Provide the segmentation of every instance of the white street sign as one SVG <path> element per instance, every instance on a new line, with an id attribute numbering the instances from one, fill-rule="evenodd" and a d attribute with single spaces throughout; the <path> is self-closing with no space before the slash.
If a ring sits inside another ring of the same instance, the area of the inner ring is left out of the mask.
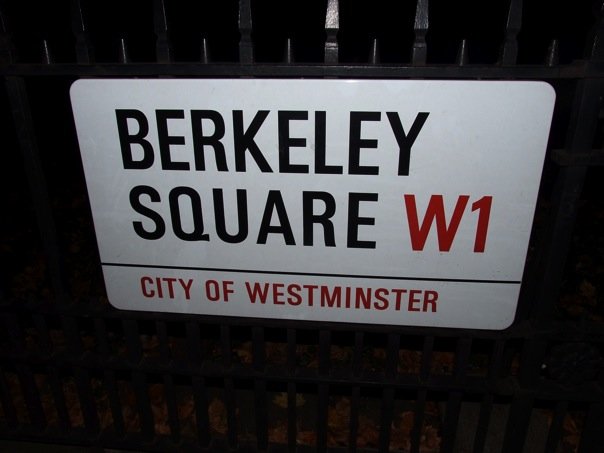
<path id="1" fill-rule="evenodd" d="M 158 79 L 97 80 L 85 79 L 72 84 L 71 98 L 109 300 L 118 309 L 306 320 L 487 329 L 506 329 L 514 319 L 555 98 L 554 89 L 542 82 L 492 81 L 293 80 L 231 79 L 214 80 Z"/>

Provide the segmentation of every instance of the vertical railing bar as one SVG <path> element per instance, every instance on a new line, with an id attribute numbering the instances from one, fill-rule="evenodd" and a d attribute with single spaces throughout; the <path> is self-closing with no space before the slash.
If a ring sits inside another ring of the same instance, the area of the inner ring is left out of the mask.
<path id="1" fill-rule="evenodd" d="M 4 327 L 11 341 L 12 345 L 11 349 L 16 353 L 22 357 L 26 352 L 25 339 L 20 323 L 16 314 L 12 313 L 2 313 L 2 319 Z"/>
<path id="2" fill-rule="evenodd" d="M 506 425 L 502 451 L 522 451 L 525 442 L 532 411 L 534 399 L 532 392 L 526 392 L 521 390 L 516 392 L 510 410 Z"/>
<path id="3" fill-rule="evenodd" d="M 330 363 L 330 347 L 331 339 L 330 330 L 323 329 L 319 331 L 319 373 L 323 375 L 329 373 Z"/>
<path id="4" fill-rule="evenodd" d="M 56 228 L 52 212 L 50 198 L 37 143 L 35 130 L 24 79 L 16 77 L 6 77 L 6 87 L 11 108 L 16 132 L 25 165 L 25 169 L 34 207 L 37 223 L 42 239 L 44 249 L 49 267 L 49 271 L 52 287 L 57 300 L 61 301 L 66 300 L 66 294 L 63 268 Z"/>
<path id="5" fill-rule="evenodd" d="M 375 65 L 376 65 L 380 63 L 380 58 L 379 43 L 377 38 L 372 39 L 372 40 L 369 59 L 370 64 Z"/>
<path id="6" fill-rule="evenodd" d="M 316 451 L 323 452 L 327 450 L 327 437 L 328 415 L 328 404 L 329 386 L 325 383 L 318 383 L 318 405 L 316 429 L 317 436 L 316 439 Z"/>
<path id="7" fill-rule="evenodd" d="M 47 65 L 50 65 L 54 63 L 54 59 L 47 39 L 43 39 L 42 44 L 42 49 L 43 63 Z"/>
<path id="8" fill-rule="evenodd" d="M 39 337 L 38 346 L 43 353 L 50 354 L 52 345 L 48 328 L 44 315 L 37 313 L 33 313 L 32 318 Z"/>
<path id="9" fill-rule="evenodd" d="M 382 395 L 380 423 L 379 442 L 379 451 L 389 451 L 391 436 L 391 429 L 394 411 L 394 403 L 395 391 L 393 387 L 387 386 L 382 390 Z"/>
<path id="10" fill-rule="evenodd" d="M 296 371 L 297 362 L 296 357 L 296 330 L 292 328 L 287 328 L 287 348 L 286 352 L 287 360 L 287 366 L 289 374 L 294 374 Z"/>
<path id="11" fill-rule="evenodd" d="M 99 424 L 98 413 L 92 391 L 89 373 L 80 367 L 75 367 L 74 372 L 74 377 L 76 384 L 81 405 L 86 430 L 90 435 L 94 436 L 98 435 L 99 429 Z"/>
<path id="12" fill-rule="evenodd" d="M 114 430 L 118 438 L 124 436 L 125 430 L 122 408 L 122 404 L 121 404 L 114 371 L 109 369 L 105 369 L 103 374 L 104 376 L 104 384 L 106 385 L 112 415 Z"/>
<path id="13" fill-rule="evenodd" d="M 522 0 L 511 0 L 507 18 L 504 42 L 501 55 L 501 63 L 504 65 L 512 65 L 516 64 L 518 55 L 518 44 L 517 37 L 521 29 L 522 23 L 522 14 L 523 4 Z"/>
<path id="14" fill-rule="evenodd" d="M 545 61 L 547 66 L 551 67 L 559 65 L 559 42 L 557 39 L 553 39 L 548 47 L 546 59 Z"/>
<path id="15" fill-rule="evenodd" d="M 220 327 L 221 346 L 222 356 L 222 361 L 224 368 L 229 368 L 231 365 L 231 348 L 230 333 L 230 329 L 228 325 L 222 324 Z"/>
<path id="16" fill-rule="evenodd" d="M 286 47 L 284 57 L 284 61 L 286 64 L 290 64 L 294 63 L 295 59 L 293 50 L 293 46 L 291 37 L 288 37 L 286 41 Z"/>
<path id="17" fill-rule="evenodd" d="M 429 378 L 430 373 L 432 358 L 432 353 L 434 345 L 434 336 L 426 336 L 424 339 L 421 362 L 420 375 L 420 380 L 424 381 Z"/>
<path id="18" fill-rule="evenodd" d="M 422 66 L 426 64 L 427 60 L 427 45 L 426 38 L 429 28 L 429 0 L 417 0 L 416 7 L 414 25 L 414 39 L 411 62 L 416 66 Z"/>
<path id="19" fill-rule="evenodd" d="M 165 363 L 169 363 L 172 358 L 172 356 L 169 345 L 167 330 L 166 321 L 157 320 L 156 323 L 156 332 L 158 337 L 160 354 L 161 359 Z"/>
<path id="20" fill-rule="evenodd" d="M 483 397 L 480 408 L 478 421 L 474 440 L 473 453 L 481 453 L 484 451 L 485 447 L 490 420 L 490 417 L 492 412 L 494 399 L 492 393 L 486 393 Z"/>
<path id="21" fill-rule="evenodd" d="M 0 368 L 0 401 L 2 404 L 7 426 L 12 429 L 16 428 L 18 424 L 17 414 L 5 376 L 2 368 Z"/>
<path id="22" fill-rule="evenodd" d="M 454 450 L 456 435 L 459 420 L 460 406 L 461 408 L 462 393 L 457 391 L 449 393 L 449 397 L 447 402 L 445 416 L 442 429 L 441 448 L 441 453 L 452 453 Z"/>
<path id="23" fill-rule="evenodd" d="M 549 429 L 545 448 L 544 452 L 555 452 L 562 437 L 564 419 L 566 415 L 568 408 L 568 401 L 559 401 L 556 405 L 551 423 Z"/>
<path id="24" fill-rule="evenodd" d="M 28 365 L 21 363 L 16 366 L 17 373 L 19 382 L 31 423 L 36 428 L 40 430 L 45 429 L 47 422 L 46 417 L 44 412 L 39 393 L 33 374 Z"/>
<path id="25" fill-rule="evenodd" d="M 201 48 L 200 60 L 203 64 L 207 64 L 211 62 L 211 58 L 209 49 L 208 45 L 208 41 L 206 37 L 202 37 Z"/>
<path id="26" fill-rule="evenodd" d="M 491 355 L 490 363 L 489 364 L 488 377 L 491 382 L 494 382 L 500 375 L 503 363 L 503 359 L 505 346 L 505 340 L 499 339 L 495 341 Z"/>
<path id="27" fill-rule="evenodd" d="M 231 377 L 225 377 L 225 398 L 227 414 L 227 434 L 229 446 L 233 449 L 237 447 L 238 441 L 238 435 L 236 409 L 235 390 L 233 380 Z"/>
<path id="28" fill-rule="evenodd" d="M 210 441 L 210 428 L 208 410 L 208 405 L 205 386 L 205 381 L 203 377 L 199 376 L 192 376 L 192 383 L 194 395 L 196 420 L 196 424 L 197 434 L 201 445 L 204 446 L 208 445 Z"/>
<path id="29" fill-rule="evenodd" d="M 107 335 L 105 320 L 102 318 L 94 318 L 94 327 L 96 340 L 99 353 L 101 357 L 104 362 L 109 359 L 110 351 Z"/>
<path id="30" fill-rule="evenodd" d="M 297 428 L 296 393 L 296 383 L 288 379 L 287 384 L 287 396 L 288 400 L 287 411 L 287 442 L 289 451 L 295 451 L 297 444 Z M 297 361 L 296 358 L 296 330 L 292 328 L 287 328 L 286 333 L 287 346 L 286 347 L 286 358 L 288 374 L 291 378 L 296 372 Z"/>
<path id="31" fill-rule="evenodd" d="M 268 447 L 268 416 L 266 382 L 265 379 L 257 376 L 254 380 L 255 393 L 254 397 L 255 413 L 256 435 L 259 450 L 266 450 Z M 254 369 L 258 376 L 264 374 L 265 364 L 265 349 L 264 328 L 259 326 L 253 326 L 252 331 L 253 361 Z"/>
<path id="32" fill-rule="evenodd" d="M 414 412 L 414 422 L 413 427 L 411 431 L 411 453 L 419 453 L 420 449 L 422 428 L 423 424 L 425 408 L 426 403 L 427 391 L 423 389 L 419 389 Z"/>
<path id="33" fill-rule="evenodd" d="M 138 365 L 141 359 L 142 355 L 142 351 L 138 327 L 137 321 L 132 319 L 122 319 L 122 324 L 124 331 L 127 349 L 128 349 L 128 357 L 129 361 L 133 364 Z"/>
<path id="34" fill-rule="evenodd" d="M 459 338 L 457 341 L 457 348 L 455 356 L 454 374 L 456 382 L 462 384 L 467 372 L 468 365 L 471 352 L 472 344 L 472 338 Z"/>
<path id="35" fill-rule="evenodd" d="M 349 439 L 349 448 L 351 453 L 356 452 L 357 448 L 357 441 L 359 430 L 359 417 L 360 395 L 360 388 L 358 385 L 354 385 L 352 389 L 350 409 Z"/>
<path id="36" fill-rule="evenodd" d="M 390 378 L 395 378 L 397 374 L 398 368 L 398 363 L 400 344 L 400 334 L 392 332 L 388 336 L 388 341 L 386 351 L 386 376 Z"/>
<path id="37" fill-rule="evenodd" d="M 63 315 L 60 318 L 61 326 L 64 332 L 67 343 L 67 349 L 72 356 L 76 357 L 80 357 L 83 352 L 83 347 L 82 340 L 80 336 L 77 321 L 73 316 Z"/>
<path id="38" fill-rule="evenodd" d="M 168 373 L 164 373 L 163 378 L 168 415 L 168 419 L 171 435 L 173 442 L 178 443 L 180 440 L 181 435 L 179 418 L 173 379 L 172 375 Z"/>
<path id="39" fill-rule="evenodd" d="M 65 397 L 57 368 L 51 364 L 47 369 L 48 373 L 48 377 L 55 408 L 57 412 L 59 425 L 59 429 L 66 433 L 70 428 L 70 420 Z"/>
<path id="40" fill-rule="evenodd" d="M 93 63 L 94 60 L 93 51 L 85 18 L 85 14 L 80 0 L 71 0 L 71 13 L 72 31 L 76 39 L 75 49 L 76 51 L 76 61 L 81 64 L 88 64 Z"/>
<path id="41" fill-rule="evenodd" d="M 197 365 L 201 364 L 202 358 L 202 350 L 200 332 L 199 323 L 192 321 L 186 322 L 186 330 L 188 350 L 188 357 L 192 364 Z"/>
<path id="42" fill-rule="evenodd" d="M 158 63 L 170 63 L 172 60 L 172 52 L 168 30 L 168 23 L 166 13 L 164 0 L 154 0 L 153 10 L 154 20 L 154 28 L 156 36 L 156 58 Z"/>
<path id="43" fill-rule="evenodd" d="M 459 46 L 457 55 L 456 62 L 458 66 L 463 66 L 467 65 L 469 61 L 468 48 L 467 40 L 466 39 L 462 39 Z"/>
<path id="44" fill-rule="evenodd" d="M 354 342 L 353 358 L 352 363 L 352 368 L 353 376 L 357 377 L 360 376 L 362 369 L 362 359 L 363 351 L 364 333 L 361 331 L 355 331 Z"/>
<path id="45" fill-rule="evenodd" d="M 119 54 L 118 59 L 121 64 L 127 64 L 131 62 L 126 41 L 124 37 L 120 37 L 119 50 Z"/>
<path id="46" fill-rule="evenodd" d="M 578 453 L 596 453 L 601 451 L 604 440 L 604 431 L 602 428 L 602 420 L 604 420 L 604 404 L 601 400 L 591 404 L 585 420 L 578 451 Z"/>
<path id="47" fill-rule="evenodd" d="M 297 442 L 297 425 L 296 402 L 296 386 L 295 382 L 289 381 L 287 383 L 287 439 L 288 449 L 290 452 L 296 450 Z"/>
<path id="48" fill-rule="evenodd" d="M 339 29 L 339 0 L 328 0 L 327 5 L 325 21 L 325 30 L 326 36 L 324 52 L 324 64 L 337 64 L 339 61 L 339 46 L 337 37 Z"/>
<path id="49" fill-rule="evenodd" d="M 132 372 L 132 378 L 141 424 L 143 437 L 147 440 L 151 440 L 154 436 L 154 418 L 152 413 L 147 380 L 145 374 L 142 372 L 136 370 Z"/>
<path id="50" fill-rule="evenodd" d="M 16 59 L 15 50 L 10 37 L 8 25 L 3 11 L 0 8 L 0 63 L 8 64 L 14 62 Z"/>
<path id="51" fill-rule="evenodd" d="M 254 56 L 252 36 L 252 17 L 250 0 L 239 0 L 239 10 L 238 25 L 240 34 L 239 49 L 239 62 L 242 64 L 254 64 Z"/>

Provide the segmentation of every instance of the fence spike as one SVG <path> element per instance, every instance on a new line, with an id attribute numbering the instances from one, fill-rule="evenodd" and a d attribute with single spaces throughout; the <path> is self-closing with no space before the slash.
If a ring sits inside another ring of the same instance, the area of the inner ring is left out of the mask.
<path id="1" fill-rule="evenodd" d="M 284 59 L 287 64 L 292 64 L 294 61 L 293 49 L 292 42 L 292 38 L 288 37 L 286 42 L 285 57 Z"/>
<path id="2" fill-rule="evenodd" d="M 339 4 L 338 0 L 328 0 L 328 3 L 326 12 L 325 25 L 326 39 L 325 43 L 324 62 L 327 64 L 337 64 L 339 59 L 339 53 L 337 36 L 339 29 Z"/>
<path id="3" fill-rule="evenodd" d="M 468 53 L 467 45 L 467 41 L 466 39 L 462 39 L 459 46 L 456 63 L 459 65 L 457 66 L 463 66 L 467 64 L 469 60 Z"/>
<path id="4" fill-rule="evenodd" d="M 120 63 L 125 64 L 130 63 L 131 60 L 130 60 L 125 39 L 122 37 L 120 40 L 119 59 Z"/>
<path id="5" fill-rule="evenodd" d="M 71 15 L 72 31 L 75 37 L 76 43 L 75 42 L 76 59 L 78 63 L 93 63 L 93 50 L 86 24 L 84 11 L 82 7 L 81 0 L 71 0 Z"/>
<path id="6" fill-rule="evenodd" d="M 169 63 L 172 59 L 172 53 L 169 39 L 167 18 L 166 15 L 164 0 L 154 0 L 154 25 L 156 37 L 156 58 L 159 63 Z"/>
<path id="7" fill-rule="evenodd" d="M 253 45 L 251 36 L 252 32 L 252 20 L 250 0 L 239 0 L 239 14 L 238 23 L 240 35 L 239 50 L 239 57 L 240 63 L 252 64 L 254 61 Z"/>
<path id="8" fill-rule="evenodd" d="M 517 63 L 518 49 L 517 35 L 520 31 L 522 23 L 522 16 L 523 4 L 522 0 L 511 0 L 508 15 L 505 34 L 505 38 L 501 55 L 501 64 L 506 65 L 513 65 Z"/>
<path id="9" fill-rule="evenodd" d="M 2 10 L 0 8 L 0 63 L 8 64 L 14 62 L 16 58 L 14 48 L 11 41 L 9 31 L 8 24 L 5 16 Z"/>
<path id="10" fill-rule="evenodd" d="M 429 0 L 417 0 L 414 27 L 414 32 L 415 34 L 412 53 L 412 64 L 417 65 L 425 65 L 427 58 L 427 48 L 426 37 L 429 27 Z"/>
<path id="11" fill-rule="evenodd" d="M 54 61 L 52 54 L 49 47 L 48 41 L 47 39 L 43 39 L 42 43 L 43 61 L 45 64 L 49 65 L 53 63 Z"/>
<path id="12" fill-rule="evenodd" d="M 588 57 L 595 60 L 604 60 L 604 54 L 604 0 L 598 9 L 595 13 L 597 20 L 593 30 L 591 34 L 591 39 L 587 53 Z"/>
<path id="13" fill-rule="evenodd" d="M 207 39 L 206 37 L 202 37 L 201 46 L 201 53 L 200 58 L 201 62 L 205 64 L 209 63 L 211 59 L 210 56 Z"/>
<path id="14" fill-rule="evenodd" d="M 553 39 L 551 42 L 547 52 L 546 61 L 547 66 L 554 66 L 558 65 L 559 61 L 559 43 L 557 39 Z"/>
<path id="15" fill-rule="evenodd" d="M 375 65 L 380 63 L 379 47 L 379 43 L 377 38 L 373 38 L 372 43 L 370 51 L 370 57 L 369 59 L 371 64 Z"/>

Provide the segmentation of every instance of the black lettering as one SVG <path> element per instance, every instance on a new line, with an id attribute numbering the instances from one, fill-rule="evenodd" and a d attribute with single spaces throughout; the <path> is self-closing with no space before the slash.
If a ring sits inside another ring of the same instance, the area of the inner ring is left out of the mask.
<path id="1" fill-rule="evenodd" d="M 308 120 L 308 111 L 278 111 L 278 136 L 279 158 L 279 169 L 280 173 L 309 173 L 309 169 L 308 165 L 290 164 L 290 147 L 306 147 L 306 139 L 290 137 L 290 128 L 289 122 L 292 120 Z"/>
<path id="2" fill-rule="evenodd" d="M 151 240 L 155 240 L 159 239 L 164 235 L 166 230 L 165 223 L 160 214 L 148 207 L 143 205 L 140 200 L 141 195 L 147 195 L 152 202 L 156 203 L 161 201 L 159 193 L 152 187 L 144 185 L 132 187 L 129 195 L 130 203 L 135 212 L 148 218 L 153 221 L 155 225 L 155 229 L 151 231 L 147 231 L 144 227 L 142 221 L 133 221 L 133 228 L 137 235 L 144 239 Z"/>
<path id="3" fill-rule="evenodd" d="M 347 247 L 350 248 L 376 248 L 376 241 L 362 241 L 358 239 L 358 229 L 359 225 L 375 225 L 375 219 L 371 217 L 359 217 L 359 205 L 361 201 L 378 201 L 378 194 L 374 193 L 349 193 L 348 214 L 348 224 Z"/>
<path id="4" fill-rule="evenodd" d="M 423 126 L 430 112 L 419 112 L 416 117 L 407 135 L 404 130 L 397 112 L 387 112 L 386 114 L 388 118 L 399 147 L 399 153 L 398 176 L 408 176 L 409 174 L 411 148 Z"/>
<path id="5" fill-rule="evenodd" d="M 257 243 L 260 244 L 266 244 L 267 238 L 269 233 L 283 234 L 286 245 L 295 245 L 294 237 L 282 197 L 279 191 L 271 190 L 268 194 L 265 208 L 261 222 Z M 271 226 L 273 211 L 277 213 L 279 224 L 275 226 Z"/>
<path id="6" fill-rule="evenodd" d="M 349 174 L 366 175 L 379 175 L 379 167 L 375 166 L 360 166 L 360 150 L 363 148 L 377 148 L 378 142 L 376 139 L 361 139 L 361 126 L 363 121 L 380 121 L 381 117 L 381 112 L 350 112 L 349 152 Z"/>
<path id="7" fill-rule="evenodd" d="M 272 169 L 264 157 L 254 140 L 254 138 L 269 113 L 266 109 L 258 111 L 248 128 L 244 132 L 243 121 L 243 112 L 240 110 L 233 110 L 233 127 L 235 159 L 235 168 L 237 172 L 246 172 L 246 151 L 249 150 L 250 154 L 255 161 L 261 171 L 271 173 Z"/>
<path id="8" fill-rule="evenodd" d="M 216 167 L 218 171 L 228 171 L 225 149 L 221 140 L 224 136 L 225 132 L 225 124 L 223 119 L 219 112 L 211 110 L 191 110 L 191 121 L 193 144 L 195 163 L 195 170 L 202 171 L 206 169 L 205 164 L 204 147 L 209 146 L 213 148 L 216 161 Z M 210 135 L 204 135 L 203 130 L 203 119 L 211 120 L 214 125 L 214 132 Z"/>
<path id="9" fill-rule="evenodd" d="M 187 241 L 209 241 L 209 235 L 204 233 L 203 217 L 201 199 L 197 191 L 189 187 L 178 186 L 171 190 L 169 196 L 169 201 L 173 230 L 175 235 L 180 239 Z M 185 196 L 189 198 L 192 212 L 193 226 L 193 230 L 189 233 L 185 232 L 182 224 L 179 200 L 181 196 Z"/>
<path id="10" fill-rule="evenodd" d="M 221 240 L 228 243 L 239 243 L 245 240 L 248 235 L 248 221 L 247 198 L 246 190 L 242 189 L 236 189 L 237 203 L 238 232 L 234 235 L 229 234 L 226 230 L 226 224 L 224 204 L 223 193 L 222 189 L 213 189 L 213 197 L 216 228 L 216 233 Z"/>
<path id="11" fill-rule="evenodd" d="M 335 214 L 336 204 L 334 197 L 330 194 L 326 192 L 310 191 L 303 191 L 303 246 L 313 246 L 313 224 L 321 224 L 323 227 L 325 245 L 329 247 L 335 247 L 335 242 L 334 225 L 330 219 Z M 322 214 L 314 214 L 313 208 L 315 200 L 321 200 L 325 204 L 325 208 Z"/>
<path id="12" fill-rule="evenodd" d="M 154 159 L 154 153 L 152 145 L 145 139 L 149 131 L 149 126 L 148 121 L 144 113 L 138 110 L 130 109 L 116 109 L 115 113 L 122 157 L 123 165 L 124 169 L 148 169 L 153 165 Z M 140 145 L 143 151 L 143 158 L 140 160 L 134 160 L 132 153 L 132 144 Z M 131 135 L 128 129 L 128 119 L 134 119 L 138 124 L 139 128 L 137 133 Z"/>
<path id="13" fill-rule="evenodd" d="M 315 174 L 342 174 L 343 170 L 342 166 L 331 165 L 333 166 L 326 165 L 326 111 L 315 111 Z"/>
<path id="14" fill-rule="evenodd" d="M 169 135 L 167 121 L 169 119 L 184 119 L 184 110 L 156 110 L 156 117 L 158 136 L 159 148 L 162 166 L 162 170 L 175 170 L 188 171 L 190 168 L 189 163 L 185 162 L 173 162 L 170 153 L 170 145 L 185 145 L 185 140 L 183 136 L 173 136 Z"/>

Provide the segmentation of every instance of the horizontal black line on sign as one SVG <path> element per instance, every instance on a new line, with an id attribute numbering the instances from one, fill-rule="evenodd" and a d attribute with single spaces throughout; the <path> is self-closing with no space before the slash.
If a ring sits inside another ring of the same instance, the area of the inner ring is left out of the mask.
<path id="1" fill-rule="evenodd" d="M 387 280 L 401 280 L 424 281 L 447 282 L 482 283 L 518 284 L 522 281 L 500 280 L 457 279 L 447 278 L 433 278 L 386 276 L 362 275 L 300 272 L 280 271 L 255 270 L 251 269 L 232 269 L 212 268 L 177 266 L 150 265 L 123 263 L 100 263 L 104 266 L 117 267 L 149 268 L 151 269 L 167 269 L 188 270 L 207 271 L 256 274 L 279 275 L 313 276 L 320 277 L 360 278 Z"/>

